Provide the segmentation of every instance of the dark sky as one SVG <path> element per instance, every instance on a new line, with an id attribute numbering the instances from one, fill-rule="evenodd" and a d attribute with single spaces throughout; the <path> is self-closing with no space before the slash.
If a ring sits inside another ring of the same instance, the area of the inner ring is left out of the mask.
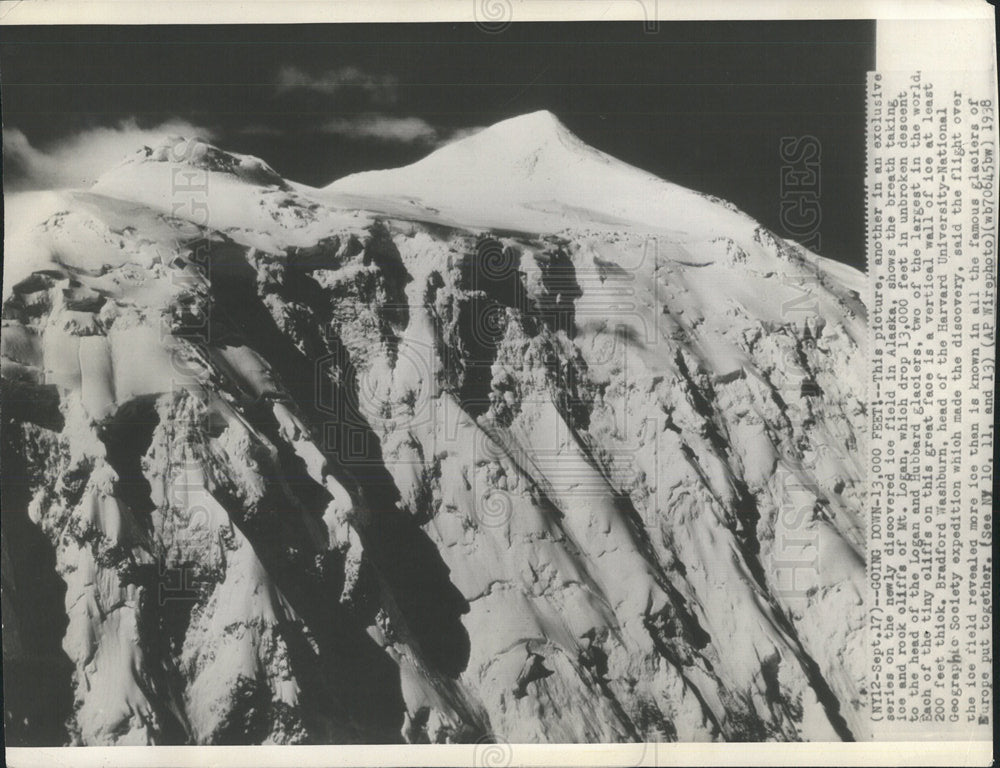
<path id="1" fill-rule="evenodd" d="M 782 137 L 816 136 L 820 150 L 820 253 L 861 266 L 864 258 L 864 73 L 874 67 L 874 22 L 662 22 L 655 33 L 645 32 L 641 23 L 514 24 L 500 34 L 490 34 L 470 24 L 148 27 L 5 27 L 0 54 L 4 127 L 21 131 L 33 146 L 44 151 L 80 132 L 134 118 L 142 128 L 179 118 L 210 129 L 216 145 L 261 156 L 287 178 L 319 186 L 354 171 L 405 164 L 421 158 L 454 132 L 542 108 L 550 109 L 585 142 L 674 182 L 730 200 L 785 237 L 781 212 Z M 366 136 L 388 120 L 395 130 L 377 137 Z"/>

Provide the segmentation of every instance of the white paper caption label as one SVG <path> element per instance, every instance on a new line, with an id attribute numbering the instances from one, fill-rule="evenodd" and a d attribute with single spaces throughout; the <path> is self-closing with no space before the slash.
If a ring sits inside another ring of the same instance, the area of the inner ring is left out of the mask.
<path id="1" fill-rule="evenodd" d="M 868 83 L 867 204 L 871 362 L 868 524 L 870 673 L 867 688 L 874 739 L 989 739 L 992 698 L 992 466 L 997 205 L 996 150 L 996 101 L 991 72 L 897 73 L 870 73 Z"/>

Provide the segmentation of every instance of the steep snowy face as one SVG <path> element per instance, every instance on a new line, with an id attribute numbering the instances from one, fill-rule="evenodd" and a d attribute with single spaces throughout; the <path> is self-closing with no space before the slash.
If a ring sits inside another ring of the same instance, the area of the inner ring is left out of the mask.
<path id="1" fill-rule="evenodd" d="M 865 312 L 859 275 L 778 238 L 732 207 L 661 181 L 585 146 L 547 112 L 500 123 L 404 169 L 348 177 L 321 191 L 284 181 L 263 162 L 179 138 L 139 152 L 86 190 L 46 193 L 23 205 L 26 219 L 7 235 L 2 338 L 4 672 L 53 692 L 44 708 L 12 686 L 4 699 L 11 743 L 320 743 L 343 742 L 844 739 L 863 734 L 863 464 Z"/>

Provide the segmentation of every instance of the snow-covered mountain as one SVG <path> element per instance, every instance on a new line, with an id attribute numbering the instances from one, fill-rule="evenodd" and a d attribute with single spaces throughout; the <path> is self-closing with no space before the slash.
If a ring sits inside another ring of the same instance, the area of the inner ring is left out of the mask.
<path id="1" fill-rule="evenodd" d="M 318 190 L 284 180 L 264 162 L 183 138 L 140 149 L 89 188 L 7 196 L 2 347 L 3 574 L 5 711 L 9 743 L 219 743 L 844 739 L 864 737 L 864 312 L 862 275 L 782 240 L 725 202 L 672 185 L 582 144 L 550 113 L 506 120 L 401 169 L 356 174 Z"/>

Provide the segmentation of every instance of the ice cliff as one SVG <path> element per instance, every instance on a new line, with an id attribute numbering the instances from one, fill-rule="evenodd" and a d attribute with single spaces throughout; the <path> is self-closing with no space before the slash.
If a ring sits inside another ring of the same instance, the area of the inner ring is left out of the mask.
<path id="1" fill-rule="evenodd" d="M 722 201 L 665 182 L 585 145 L 544 111 L 500 123 L 401 169 L 358 174 L 316 190 L 284 180 L 263 161 L 178 137 L 141 149 L 89 188 L 7 196 L 2 338 L 3 625 L 6 726 L 10 744 L 291 743 L 506 740 L 510 742 L 848 739 L 863 735 L 865 321 L 862 275 L 785 241 Z"/>

